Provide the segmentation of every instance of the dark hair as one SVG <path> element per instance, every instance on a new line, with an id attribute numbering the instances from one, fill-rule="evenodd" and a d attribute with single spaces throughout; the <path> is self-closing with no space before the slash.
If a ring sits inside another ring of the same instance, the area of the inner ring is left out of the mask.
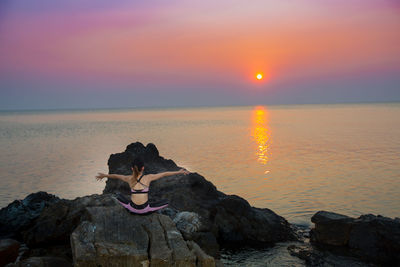
<path id="1" fill-rule="evenodd" d="M 144 167 L 144 163 L 140 158 L 136 158 L 132 161 L 131 165 L 133 169 L 133 171 L 135 174 L 136 178 L 138 177 L 140 170 Z"/>

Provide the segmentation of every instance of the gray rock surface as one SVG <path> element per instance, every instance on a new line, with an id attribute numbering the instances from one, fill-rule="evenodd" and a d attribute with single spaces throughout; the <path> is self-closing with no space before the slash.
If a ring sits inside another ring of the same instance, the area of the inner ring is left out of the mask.
<path id="1" fill-rule="evenodd" d="M 189 240 L 193 240 L 193 233 L 197 233 L 201 226 L 200 219 L 199 215 L 197 213 L 184 211 L 185 212 L 180 212 L 178 213 L 174 216 L 173 221 L 176 225 L 177 229 L 182 233 L 185 238 Z"/>
<path id="2" fill-rule="evenodd" d="M 192 243 L 187 244 L 171 219 L 167 216 L 161 214 L 155 213 L 145 216 L 139 216 L 131 214 L 120 206 L 112 206 L 108 207 L 93 207 L 87 208 L 87 220 L 83 221 L 71 234 L 71 244 L 73 255 L 74 266 L 185 266 L 212 266 L 213 258 L 204 253 L 198 246 Z"/>
<path id="3" fill-rule="evenodd" d="M 187 241 L 187 244 L 192 253 L 196 256 L 197 260 L 197 266 L 202 267 L 215 267 L 216 265 L 215 259 L 205 253 L 204 252 L 195 242 L 191 241 Z"/>

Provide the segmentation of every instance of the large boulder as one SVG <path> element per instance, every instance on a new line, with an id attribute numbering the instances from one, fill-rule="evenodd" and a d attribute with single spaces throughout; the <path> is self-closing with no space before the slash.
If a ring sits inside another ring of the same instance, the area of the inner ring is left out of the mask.
<path id="1" fill-rule="evenodd" d="M 188 175 L 178 175 L 166 177 L 151 183 L 150 190 L 150 198 L 157 199 L 168 199 L 171 207 L 179 211 L 193 212 L 199 214 L 202 227 L 197 231 L 203 235 L 212 234 L 220 243 L 257 244 L 270 244 L 281 241 L 296 240 L 296 235 L 290 224 L 286 220 L 269 209 L 252 208 L 247 201 L 237 195 L 227 195 L 217 190 L 215 186 L 198 173 L 192 173 Z M 181 169 L 172 160 L 168 160 L 161 157 L 155 145 L 150 143 L 146 146 L 139 142 L 129 144 L 124 152 L 111 155 L 108 161 L 109 173 L 115 173 L 128 175 L 132 173 L 130 164 L 134 158 L 139 157 L 145 162 L 145 174 L 167 171 L 175 171 Z M 129 185 L 116 179 L 108 179 L 103 193 L 111 193 L 118 192 L 129 195 Z"/>
<path id="2" fill-rule="evenodd" d="M 346 247 L 354 254 L 366 260 L 376 262 L 376 263 L 393 265 L 400 264 L 400 220 L 371 214 L 362 215 L 357 218 L 353 218 L 332 212 L 322 211 L 318 211 L 310 220 L 316 225 L 311 231 L 311 241 L 316 244 L 335 246 Z"/>
<path id="3" fill-rule="evenodd" d="M 39 192 L 28 195 L 24 200 L 16 200 L 0 210 L 0 237 L 5 238 L 13 238 L 18 240 L 22 240 L 21 232 L 29 227 L 32 223 L 41 213 L 44 208 L 50 205 L 59 201 L 60 199 L 53 195 L 49 194 L 45 192 Z"/>
<path id="4" fill-rule="evenodd" d="M 315 225 L 314 229 L 312 229 L 312 240 L 321 243 L 327 244 L 329 245 L 344 246 L 348 244 L 350 231 L 353 224 L 354 219 L 347 216 L 331 212 L 324 211 L 320 211 L 312 216 L 311 220 Z"/>
<path id="5" fill-rule="evenodd" d="M 158 150 L 154 144 L 150 143 L 146 146 L 139 142 L 131 144 L 127 146 L 125 152 L 121 153 L 111 154 L 108 161 L 109 173 L 117 174 L 128 175 L 132 174 L 131 163 L 134 158 L 138 156 L 145 162 L 145 173 L 156 173 L 164 171 L 176 171 L 180 168 L 171 160 L 165 159 L 159 155 Z M 108 179 L 106 182 L 106 186 L 103 193 L 113 193 L 116 191 L 126 194 L 130 194 L 130 190 L 128 186 L 124 183 L 122 183 L 118 180 L 114 179 Z"/>
<path id="6" fill-rule="evenodd" d="M 83 221 L 74 231 L 71 235 L 71 244 L 73 255 L 74 266 L 172 266 L 215 266 L 214 259 L 203 252 L 196 244 L 191 241 L 186 242 L 169 217 L 161 214 L 155 213 L 145 216 L 140 216 L 131 214 L 120 206 L 114 206 L 112 207 L 95 207 L 87 208 L 88 214 L 87 220 Z"/>

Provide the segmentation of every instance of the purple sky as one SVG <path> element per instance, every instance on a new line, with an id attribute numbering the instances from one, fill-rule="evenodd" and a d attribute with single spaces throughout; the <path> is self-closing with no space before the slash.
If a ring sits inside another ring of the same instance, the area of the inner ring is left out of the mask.
<path id="1" fill-rule="evenodd" d="M 335 0 L 319 1 L 315 0 L 245 1 L 228 0 L 214 1 L 152 1 L 26 0 L 2 0 L 0 4 L 0 109 L 95 108 L 178 106 L 291 104 L 379 101 L 400 101 L 400 4 L 393 0 Z M 258 82 L 255 77 L 260 71 L 265 78 Z"/>

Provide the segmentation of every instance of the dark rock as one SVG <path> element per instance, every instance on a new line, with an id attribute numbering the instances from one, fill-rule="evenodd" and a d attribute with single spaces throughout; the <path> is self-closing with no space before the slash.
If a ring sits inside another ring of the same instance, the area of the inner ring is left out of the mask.
<path id="1" fill-rule="evenodd" d="M 217 240 L 214 235 L 210 232 L 197 232 L 192 234 L 192 240 L 198 244 L 204 251 L 204 252 L 213 257 L 218 258 L 220 257 L 220 251 L 219 253 L 220 248 L 219 244 Z"/>
<path id="2" fill-rule="evenodd" d="M 286 220 L 269 209 L 260 209 L 251 207 L 247 201 L 238 196 L 225 194 L 217 190 L 213 184 L 197 173 L 192 173 L 188 175 L 178 175 L 166 177 L 151 183 L 150 190 L 150 198 L 159 199 L 168 199 L 171 207 L 176 210 L 194 212 L 200 216 L 201 224 L 199 232 L 211 232 L 219 242 L 233 242 L 250 244 L 255 243 L 271 243 L 289 240 L 297 240 L 296 235 Z M 128 175 L 132 173 L 130 165 L 132 160 L 136 157 L 143 158 L 145 165 L 145 173 L 153 173 L 178 170 L 180 168 L 171 160 L 167 160 L 159 156 L 159 152 L 153 144 L 149 144 L 145 147 L 142 143 L 137 142 L 129 145 L 125 152 L 111 155 L 108 162 L 109 168 L 109 173 L 116 173 Z M 115 179 L 108 179 L 104 193 L 118 192 L 129 194 L 130 190 L 127 184 Z"/>
<path id="3" fill-rule="evenodd" d="M 311 218 L 315 224 L 315 228 L 311 230 L 311 241 L 317 244 L 340 246 L 348 248 L 352 253 L 365 260 L 381 264 L 395 265 L 400 263 L 400 222 L 397 220 L 378 215 L 378 216 L 370 214 L 363 215 L 356 219 L 330 212 L 320 211 Z"/>
<path id="4" fill-rule="evenodd" d="M 117 205 L 110 195 L 92 195 L 90 196 L 80 197 L 73 200 L 67 200 L 63 199 L 45 208 L 41 214 L 35 220 L 30 227 L 22 231 L 23 240 L 30 248 L 35 247 L 52 245 L 67 244 L 69 243 L 70 233 L 87 217 L 86 210 L 87 207 L 103 206 Z"/>
<path id="5" fill-rule="evenodd" d="M 72 264 L 72 254 L 69 242 L 68 244 L 56 245 L 51 245 L 40 247 L 30 248 L 26 247 L 22 249 L 20 249 L 20 260 L 24 260 L 28 258 L 47 257 L 63 258 L 64 259 Z M 23 250 L 22 252 L 21 254 L 21 250 Z"/>
<path id="6" fill-rule="evenodd" d="M 363 215 L 354 220 L 353 226 L 350 233 L 348 246 L 357 252 L 356 253 L 364 258 L 369 259 L 376 262 L 387 263 L 389 264 L 394 263 L 400 264 L 400 222 L 387 217 L 379 216 L 370 214 L 366 215 Z"/>
<path id="7" fill-rule="evenodd" d="M 55 266 L 60 267 L 72 267 L 72 263 L 68 261 L 63 258 L 55 257 L 31 257 L 19 262 L 14 264 L 10 264 L 6 266 L 9 267 L 51 267 Z"/>
<path id="8" fill-rule="evenodd" d="M 29 195 L 23 200 L 16 200 L 0 210 L 0 237 L 5 238 L 13 238 L 21 241 L 22 239 L 21 234 L 20 236 L 21 231 L 29 227 L 32 222 L 40 215 L 43 209 L 51 204 L 59 201 L 60 199 L 53 195 L 49 194 L 45 192 L 37 192 Z"/>
<path id="9" fill-rule="evenodd" d="M 312 229 L 311 236 L 312 241 L 318 242 L 330 245 L 334 245 L 341 246 L 347 245 L 350 231 L 351 227 L 352 227 L 353 219 L 347 216 L 331 212 L 320 211 L 312 216 L 311 221 L 315 224 L 315 228 Z"/>
<path id="10" fill-rule="evenodd" d="M 320 251 L 311 249 L 311 247 L 302 245 L 289 245 L 287 249 L 291 255 L 298 257 L 306 262 L 307 266 L 322 266 L 324 261 L 323 259 L 323 255 Z"/>
<path id="11" fill-rule="evenodd" d="M 120 206 L 112 206 L 108 207 L 96 207 L 88 208 L 88 214 L 87 221 L 83 221 L 74 231 L 71 235 L 71 245 L 73 253 L 74 266 L 157 266 L 196 266 L 196 261 L 207 263 L 211 262 L 212 257 L 207 256 L 200 248 L 195 248 L 193 244 L 189 247 L 171 219 L 167 216 L 156 213 L 144 216 L 133 215 Z"/>
<path id="12" fill-rule="evenodd" d="M 18 256 L 19 252 L 20 244 L 18 241 L 11 239 L 1 239 L 0 242 L 0 266 L 3 266 L 9 263 L 15 262 Z"/>
<path id="13" fill-rule="evenodd" d="M 145 174 L 152 173 L 156 173 L 164 171 L 174 171 L 179 170 L 178 166 L 171 160 L 164 159 L 163 157 L 159 156 L 159 152 L 154 144 L 150 143 L 145 147 L 141 142 L 129 144 L 124 152 L 110 155 L 110 157 L 108 161 L 109 171 L 110 174 L 119 174 L 128 175 L 132 174 L 131 163 L 135 157 L 140 157 L 144 161 L 145 165 Z M 112 193 L 116 191 L 126 194 L 130 194 L 129 188 L 126 184 L 114 179 L 108 179 L 103 193 Z"/>
<path id="14" fill-rule="evenodd" d="M 292 256 L 296 256 L 305 261 L 306 266 L 340 266 L 363 267 L 370 266 L 372 267 L 376 265 L 369 263 L 364 262 L 350 255 L 348 255 L 344 252 L 339 252 L 337 251 L 333 252 L 328 250 L 324 250 L 318 249 L 308 244 L 302 245 L 291 245 L 287 248 L 289 252 Z"/>

